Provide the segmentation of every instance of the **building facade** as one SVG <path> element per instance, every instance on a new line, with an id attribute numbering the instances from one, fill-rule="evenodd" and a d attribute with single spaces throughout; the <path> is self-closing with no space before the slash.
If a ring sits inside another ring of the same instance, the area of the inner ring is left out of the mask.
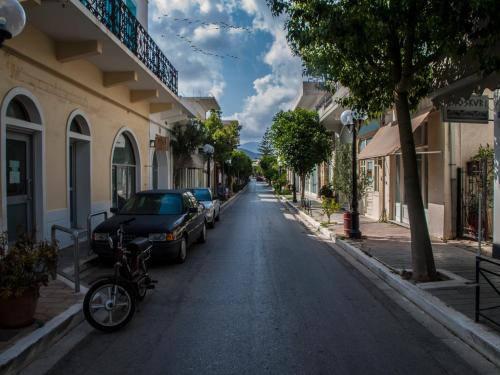
<path id="1" fill-rule="evenodd" d="M 85 228 L 88 214 L 119 206 L 136 191 L 150 188 L 154 183 L 153 173 L 154 151 L 151 147 L 151 123 L 162 129 L 164 125 L 154 119 L 154 114 L 176 107 L 187 111 L 177 95 L 177 72 L 147 32 L 147 0 L 131 1 L 110 0 L 106 1 L 68 0 L 63 4 L 56 2 L 23 2 L 28 20 L 25 30 L 18 36 L 6 42 L 0 52 L 0 113 L 1 225 L 11 241 L 24 232 L 39 240 L 49 238 L 51 225 L 56 224 L 72 228 Z M 157 154 L 157 164 L 161 164 L 162 156 Z M 155 134 L 166 135 L 166 131 L 160 130 Z M 171 182 L 162 180 L 166 187 Z"/>

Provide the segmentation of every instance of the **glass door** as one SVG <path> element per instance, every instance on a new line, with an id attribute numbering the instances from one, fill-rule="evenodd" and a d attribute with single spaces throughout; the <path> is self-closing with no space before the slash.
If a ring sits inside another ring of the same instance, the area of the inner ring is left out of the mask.
<path id="1" fill-rule="evenodd" d="M 32 207 L 32 183 L 31 140 L 29 136 L 15 133 L 8 133 L 6 143 L 6 157 L 7 205 L 7 224 L 9 242 L 13 242 L 21 235 L 33 236 L 34 221 Z"/>
<path id="2" fill-rule="evenodd" d="M 72 229 L 77 227 L 76 208 L 77 207 L 76 202 L 76 198 L 77 194 L 76 190 L 77 186 L 76 181 L 76 148 L 75 141 L 70 141 L 69 152 L 69 182 L 70 204 L 70 221 Z"/>

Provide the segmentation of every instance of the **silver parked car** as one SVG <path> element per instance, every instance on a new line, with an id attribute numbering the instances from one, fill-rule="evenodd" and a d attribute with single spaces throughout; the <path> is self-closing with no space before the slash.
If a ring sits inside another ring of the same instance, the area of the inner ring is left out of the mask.
<path id="1" fill-rule="evenodd" d="M 189 189 L 198 201 L 200 203 L 204 205 L 206 209 L 205 212 L 206 220 L 210 228 L 214 227 L 216 221 L 219 221 L 220 217 L 220 203 L 219 199 L 213 199 L 213 197 L 210 188 L 191 188 Z"/>

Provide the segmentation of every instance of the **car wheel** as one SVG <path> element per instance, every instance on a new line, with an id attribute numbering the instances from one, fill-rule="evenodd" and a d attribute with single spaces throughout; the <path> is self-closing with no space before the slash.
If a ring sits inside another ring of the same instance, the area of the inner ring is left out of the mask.
<path id="1" fill-rule="evenodd" d="M 180 244 L 179 252 L 176 259 L 177 263 L 181 264 L 184 263 L 187 257 L 187 242 L 186 237 L 183 237 Z"/>
<path id="2" fill-rule="evenodd" d="M 206 242 L 207 232 L 206 227 L 206 222 L 204 222 L 203 225 L 202 230 L 198 239 L 198 243 L 204 243 Z"/>
<path id="3" fill-rule="evenodd" d="M 213 217 L 211 222 L 208 222 L 208 227 L 212 229 L 215 227 L 215 219 L 216 221 L 215 217 Z"/>

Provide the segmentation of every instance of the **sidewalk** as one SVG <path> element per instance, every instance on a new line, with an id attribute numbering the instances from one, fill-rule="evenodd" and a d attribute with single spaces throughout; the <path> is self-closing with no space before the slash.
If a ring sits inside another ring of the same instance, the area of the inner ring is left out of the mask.
<path id="1" fill-rule="evenodd" d="M 469 318 L 474 320 L 475 295 L 474 291 L 475 271 L 475 256 L 477 249 L 477 242 L 465 240 L 457 240 L 445 242 L 437 239 L 432 239 L 433 250 L 436 267 L 456 276 L 455 282 L 443 283 L 427 283 L 428 285 L 419 284 L 419 286 L 441 300 L 447 305 L 460 312 Z M 389 268 L 399 272 L 403 270 L 411 270 L 411 249 L 410 230 L 405 227 L 390 223 L 382 223 L 360 215 L 360 229 L 364 239 L 355 241 L 349 240 L 351 244 Z M 338 238 L 344 238 L 343 223 L 343 217 L 341 213 L 337 213 L 331 216 L 331 224 L 327 224 L 328 218 L 322 213 L 320 201 L 311 200 L 312 209 L 309 216 L 333 233 Z M 481 280 L 481 307 L 500 305 L 500 298 L 486 282 Z M 500 309 L 490 311 L 489 316 L 500 323 Z M 485 324 L 500 331 L 500 328 L 482 319 L 481 323 Z M 491 246 L 482 247 L 486 254 L 491 253 Z M 300 210 L 300 203 L 293 203 L 288 201 Z"/>

